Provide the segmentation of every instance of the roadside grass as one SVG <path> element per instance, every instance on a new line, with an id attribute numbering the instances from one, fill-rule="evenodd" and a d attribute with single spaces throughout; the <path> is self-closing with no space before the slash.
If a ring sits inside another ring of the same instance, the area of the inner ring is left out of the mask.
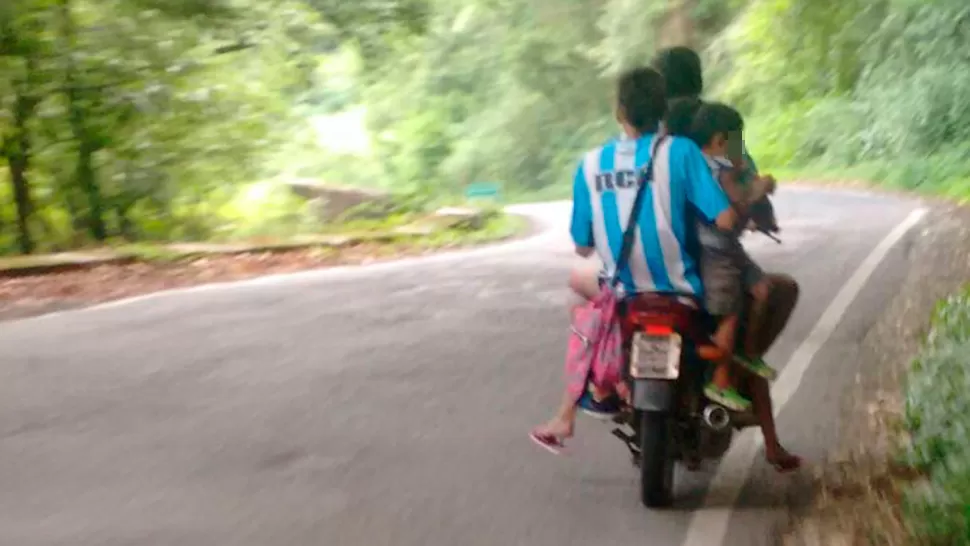
<path id="1" fill-rule="evenodd" d="M 906 380 L 904 391 L 906 403 L 903 423 L 908 442 L 901 454 L 900 460 L 926 477 L 906 490 L 903 505 L 905 520 L 913 538 L 923 544 L 957 546 L 970 544 L 970 371 L 967 364 L 970 351 L 970 286 L 939 303 L 933 317 L 932 325 L 923 348 L 914 361 Z"/>
<path id="2" fill-rule="evenodd" d="M 867 404 L 865 431 L 858 440 L 847 439 L 847 453 L 822 467 L 814 480 L 815 497 L 805 513 L 796 515 L 795 521 L 782 537 L 784 546 L 804 543 L 812 536 L 820 544 L 899 546 L 970 546 L 970 372 L 966 356 L 970 353 L 970 291 L 969 287 L 938 303 L 922 345 L 907 368 L 901 391 L 866 394 L 874 400 Z"/>
<path id="3" fill-rule="evenodd" d="M 368 245 L 369 251 L 385 256 L 404 251 L 445 249 L 501 241 L 525 233 L 529 228 L 529 222 L 523 217 L 503 213 L 496 208 L 482 210 L 479 223 L 471 225 L 452 219 L 433 219 L 425 215 L 405 214 L 377 220 L 359 220 L 328 226 L 315 233 L 290 237 L 254 237 L 233 242 L 205 242 L 179 243 L 110 241 L 102 246 L 91 246 L 62 254 L 0 257 L 0 271 L 17 271 L 40 270 L 49 265 L 53 270 L 60 263 L 82 266 L 88 262 L 95 264 L 139 262 L 150 263 L 175 263 L 208 255 L 234 255 L 272 252 L 312 251 L 322 257 L 337 255 L 342 249 Z"/>
<path id="4" fill-rule="evenodd" d="M 970 360 L 970 286 L 938 303 L 922 345 L 913 361 L 902 373 L 902 386 L 886 395 L 890 407 L 880 407 L 881 401 L 871 402 L 867 422 L 870 433 L 887 438 L 889 453 L 865 444 L 852 447 L 852 456 L 824 469 L 815 481 L 816 499 L 807 516 L 798 519 L 795 532 L 787 536 L 824 534 L 832 544 L 955 546 L 970 545 Z M 941 198 L 965 206 L 970 200 L 970 155 L 966 149 L 954 148 L 925 156 L 863 162 L 848 166 L 821 161 L 795 166 L 758 165 L 781 180 L 895 191 L 912 195 Z"/>

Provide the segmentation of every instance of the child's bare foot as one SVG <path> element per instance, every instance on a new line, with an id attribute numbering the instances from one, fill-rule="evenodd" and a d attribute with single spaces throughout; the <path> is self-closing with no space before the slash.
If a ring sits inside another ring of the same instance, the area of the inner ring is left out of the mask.
<path id="1" fill-rule="evenodd" d="M 802 461 L 800 457 L 790 453 L 780 445 L 776 445 L 771 447 L 766 446 L 766 461 L 780 473 L 785 473 L 800 469 Z"/>

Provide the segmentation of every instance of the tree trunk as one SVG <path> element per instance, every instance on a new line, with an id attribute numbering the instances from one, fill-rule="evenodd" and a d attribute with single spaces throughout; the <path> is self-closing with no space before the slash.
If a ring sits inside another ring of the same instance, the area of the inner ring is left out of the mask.
<path id="1" fill-rule="evenodd" d="M 88 209 L 87 227 L 90 234 L 96 241 L 104 241 L 107 236 L 101 190 L 97 182 L 93 159 L 94 154 L 99 148 L 88 127 L 79 84 L 77 80 L 77 70 L 72 54 L 76 32 L 70 6 L 70 0 L 61 0 L 60 9 L 62 20 L 62 37 L 66 62 L 65 69 L 65 86 L 68 103 L 69 119 L 72 134 L 78 145 L 78 155 L 75 173 L 76 181 L 87 199 Z"/>
<path id="2" fill-rule="evenodd" d="M 135 206 L 139 199 L 133 193 L 126 191 L 122 191 L 113 201 L 113 207 L 116 216 L 118 235 L 128 242 L 132 242 L 136 240 L 138 236 L 136 223 L 131 219 L 130 213 L 131 209 Z M 124 167 L 124 174 L 123 181 L 125 189 L 132 187 L 133 169 L 133 161 L 130 159 L 125 159 L 123 163 Z"/>
<path id="3" fill-rule="evenodd" d="M 88 212 L 87 226 L 90 234 L 96 241 L 103 242 L 107 237 L 107 231 L 105 223 L 103 201 L 100 188 L 96 179 L 93 163 L 93 155 L 97 148 L 95 145 L 91 144 L 89 136 L 83 128 L 75 132 L 75 137 L 80 140 L 79 145 L 76 174 L 76 180 L 87 198 Z"/>
<path id="4" fill-rule="evenodd" d="M 36 248 L 30 232 L 30 220 L 33 210 L 27 176 L 27 171 L 29 160 L 27 155 L 19 152 L 12 157 L 8 155 L 8 163 L 10 171 L 10 176 L 16 207 L 20 249 L 23 254 L 31 254 Z"/>
<path id="5" fill-rule="evenodd" d="M 115 208 L 115 213 L 117 217 L 118 227 L 118 235 L 126 241 L 131 242 L 137 240 L 137 232 L 135 224 L 129 215 L 129 211 L 132 205 L 117 205 Z"/>
<path id="6" fill-rule="evenodd" d="M 30 228 L 31 217 L 34 211 L 28 177 L 28 172 L 31 156 L 31 141 L 27 125 L 39 101 L 36 97 L 30 94 L 35 68 L 34 59 L 27 57 L 25 65 L 25 77 L 22 85 L 17 87 L 13 110 L 13 121 L 11 129 L 4 139 L 3 151 L 8 163 L 12 188 L 16 209 L 20 250 L 24 254 L 31 254 L 36 247 Z"/>
<path id="7" fill-rule="evenodd" d="M 71 219 L 72 233 L 71 246 L 79 246 L 83 244 L 85 240 L 84 234 L 87 229 L 86 215 L 84 214 L 83 197 L 74 187 L 68 185 L 60 190 L 62 195 L 62 202 L 67 210 Z"/>

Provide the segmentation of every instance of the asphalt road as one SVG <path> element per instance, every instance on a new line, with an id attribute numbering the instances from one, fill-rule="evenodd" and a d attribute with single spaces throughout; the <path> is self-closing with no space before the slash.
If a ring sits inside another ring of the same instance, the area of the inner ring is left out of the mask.
<path id="1" fill-rule="evenodd" d="M 779 513 L 792 479 L 778 477 L 757 457 L 729 456 L 722 466 L 720 486 L 740 491 L 735 503 L 712 507 L 708 484 L 716 468 L 680 479 L 676 509 L 651 513 L 639 505 L 635 472 L 624 449 L 601 423 L 582 420 L 570 456 L 557 458 L 537 448 L 527 438 L 528 429 L 548 416 L 561 394 L 561 367 L 567 323 L 565 278 L 574 258 L 565 234 L 566 204 L 525 207 L 547 225 L 545 234 L 504 246 L 389 265 L 333 270 L 158 295 L 133 302 L 0 324 L 0 546 L 107 545 L 198 546 L 474 546 L 628 544 L 642 545 L 720 545 L 722 536 L 698 535 L 696 515 L 714 509 L 728 515 L 726 545 L 759 545 Z M 917 206 L 888 196 L 785 189 L 776 199 L 785 244 L 753 236 L 748 248 L 767 269 L 790 272 L 803 284 L 803 298 L 792 324 L 768 357 L 783 368 L 868 253 Z M 798 387 L 779 409 L 783 441 L 812 461 L 821 458 L 835 441 L 842 386 L 853 380 L 857 343 L 905 274 L 907 238 L 919 235 L 918 227 L 894 246 L 816 354 Z"/>

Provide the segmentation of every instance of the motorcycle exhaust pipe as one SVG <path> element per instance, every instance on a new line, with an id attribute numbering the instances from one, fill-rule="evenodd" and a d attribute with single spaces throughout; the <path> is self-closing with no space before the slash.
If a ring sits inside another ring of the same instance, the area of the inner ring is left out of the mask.
<path id="1" fill-rule="evenodd" d="M 703 409 L 702 417 L 705 424 L 711 429 L 718 432 L 723 430 L 730 425 L 730 415 L 726 409 L 717 405 L 708 405 Z"/>

